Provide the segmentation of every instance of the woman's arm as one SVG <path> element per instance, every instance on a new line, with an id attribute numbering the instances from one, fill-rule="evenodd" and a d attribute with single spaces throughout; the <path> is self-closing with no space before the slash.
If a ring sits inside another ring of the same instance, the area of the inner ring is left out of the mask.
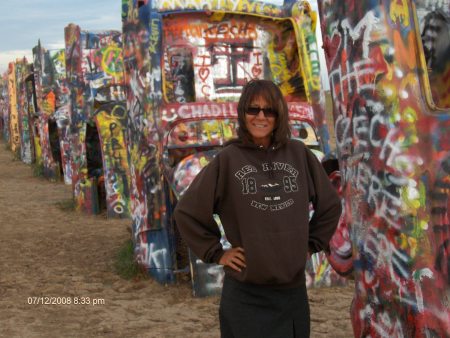
<path id="1" fill-rule="evenodd" d="M 306 152 L 308 170 L 309 174 L 309 189 L 310 199 L 314 208 L 314 213 L 309 225 L 309 249 L 311 253 L 318 252 L 322 250 L 329 251 L 329 242 L 337 227 L 340 216 L 342 211 L 341 202 L 335 189 L 332 185 L 324 169 L 313 153 L 309 149 L 305 148 Z"/>
<path id="2" fill-rule="evenodd" d="M 192 251 L 201 259 L 206 263 L 218 263 L 224 252 L 220 240 L 221 236 L 219 228 L 213 217 L 215 209 L 216 199 L 215 195 L 219 171 L 218 158 L 216 157 L 196 176 L 177 204 L 174 215 L 178 228 L 183 238 Z"/>

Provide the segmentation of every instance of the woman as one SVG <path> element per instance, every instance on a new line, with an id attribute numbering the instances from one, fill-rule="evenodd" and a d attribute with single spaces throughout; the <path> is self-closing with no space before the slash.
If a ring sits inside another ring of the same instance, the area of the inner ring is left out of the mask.
<path id="1" fill-rule="evenodd" d="M 177 205 L 175 212 L 175 218 L 181 234 L 194 253 L 206 263 L 217 263 L 224 266 L 225 276 L 219 313 L 222 337 L 275 337 L 279 338 L 296 337 L 309 337 L 309 307 L 305 283 L 305 266 L 308 250 L 312 253 L 328 249 L 328 243 L 336 227 L 341 211 L 341 205 L 337 195 L 321 165 L 312 153 L 302 142 L 290 139 L 287 105 L 279 88 L 269 80 L 252 80 L 244 87 L 238 106 L 238 139 L 231 142 L 198 174 Z M 233 248 L 224 251 L 220 243 L 220 233 L 213 216 L 214 212 L 219 215 L 227 238 Z M 314 206 L 314 216 L 309 220 L 309 202 Z"/>

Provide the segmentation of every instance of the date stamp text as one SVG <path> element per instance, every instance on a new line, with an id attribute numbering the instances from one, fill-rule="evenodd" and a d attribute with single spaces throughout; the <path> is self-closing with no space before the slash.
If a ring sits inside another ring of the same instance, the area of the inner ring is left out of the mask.
<path id="1" fill-rule="evenodd" d="M 101 298 L 97 298 L 76 296 L 65 296 L 61 297 L 45 296 L 41 296 L 37 297 L 27 297 L 27 304 L 32 305 L 83 305 L 92 306 L 105 305 L 105 299 Z"/>

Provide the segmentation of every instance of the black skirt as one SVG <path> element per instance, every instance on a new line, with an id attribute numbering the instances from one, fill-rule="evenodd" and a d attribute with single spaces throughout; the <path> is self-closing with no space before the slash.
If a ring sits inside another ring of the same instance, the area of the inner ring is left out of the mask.
<path id="1" fill-rule="evenodd" d="M 310 317 L 307 293 L 305 285 L 297 288 L 283 289 L 279 289 L 240 282 L 230 277 L 225 276 L 220 304 L 219 313 L 221 337 L 225 338 L 308 338 L 310 334 Z"/>

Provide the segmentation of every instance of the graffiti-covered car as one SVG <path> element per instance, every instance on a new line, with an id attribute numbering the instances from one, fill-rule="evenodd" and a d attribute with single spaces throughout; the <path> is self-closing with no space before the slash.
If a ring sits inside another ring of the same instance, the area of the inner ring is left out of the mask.
<path id="1" fill-rule="evenodd" d="M 87 213 L 99 213 L 105 210 L 108 217 L 115 218 L 129 218 L 129 176 L 127 149 L 126 144 L 128 132 L 125 102 L 122 51 L 122 37 L 120 32 L 111 30 L 94 32 L 83 30 L 77 25 L 69 24 L 65 29 L 65 48 L 67 80 L 70 88 L 70 132 L 71 140 L 70 157 L 73 192 L 76 208 Z"/>
<path id="2" fill-rule="evenodd" d="M 228 140 L 236 136 L 237 122 L 237 102 L 244 84 L 255 78 L 272 80 L 279 86 L 287 100 L 294 137 L 301 139 L 321 157 L 329 154 L 328 135 L 324 118 L 324 102 L 320 84 L 317 46 L 314 33 L 315 16 L 306 2 L 279 5 L 277 1 L 267 1 L 262 7 L 260 2 L 238 2 L 237 7 L 230 3 L 161 1 L 138 6 L 131 0 L 123 5 L 123 40 L 125 72 L 129 88 L 127 103 L 129 114 L 130 141 L 129 146 L 131 177 L 131 199 L 135 253 L 137 259 L 155 278 L 164 283 L 174 281 L 177 273 L 191 271 L 195 295 L 215 293 L 221 286 L 221 268 L 214 265 L 204 265 L 185 248 L 171 215 L 177 200 L 195 176 Z M 331 268 L 321 275 L 331 283 Z M 318 276 L 315 272 L 311 274 L 312 281 Z"/>
<path id="3" fill-rule="evenodd" d="M 450 331 L 450 213 L 450 9 L 448 1 L 407 0 L 401 1 L 331 1 L 319 0 L 322 32 L 327 59 L 331 91 L 333 98 L 337 150 L 342 178 L 342 195 L 345 202 L 345 215 L 349 225 L 353 254 L 355 290 L 351 316 L 355 337 L 449 337 Z"/>
<path id="4" fill-rule="evenodd" d="M 36 164 L 42 167 L 42 172 L 45 177 L 53 179 L 63 176 L 65 183 L 72 184 L 70 154 L 69 98 L 69 90 L 66 80 L 65 57 L 64 49 L 50 50 L 43 48 L 40 42 L 33 49 L 34 80 L 29 90 L 31 95 L 30 100 L 36 97 L 36 106 L 34 110 L 33 128 L 35 137 L 36 160 Z"/>
<path id="5" fill-rule="evenodd" d="M 213 158 L 227 141 L 236 137 L 237 123 L 237 117 L 222 119 L 194 119 L 187 121 L 180 121 L 173 126 L 164 142 L 163 163 L 163 171 L 168 187 L 170 205 L 169 210 L 173 210 L 177 200 L 181 197 L 195 177 Z M 189 271 L 184 271 L 191 274 L 194 294 L 200 296 L 216 293 L 221 289 L 224 275 L 222 267 L 215 264 L 205 264 L 183 245 L 176 232 L 176 254 L 178 266 L 190 266 Z M 339 285 L 344 283 L 344 279 L 340 278 L 331 268 L 324 254 L 320 253 L 313 255 L 307 263 L 306 277 L 308 286 L 326 285 Z M 317 134 L 317 130 L 310 114 L 304 114 L 301 119 L 299 114 L 290 120 L 292 137 L 305 143 L 320 160 L 324 160 L 324 154 L 321 149 Z M 342 245 L 337 245 L 342 238 L 333 238 L 331 245 L 334 250 L 327 258 L 341 268 L 342 263 L 339 259 L 342 255 Z M 225 249 L 231 247 L 226 238 L 219 218 L 216 214 L 215 219 L 222 233 L 221 243 Z M 340 269 L 336 270 L 345 276 L 352 268 L 351 264 L 342 273 Z M 332 171 L 331 177 L 339 176 L 339 171 Z M 341 221 L 341 232 L 346 230 L 345 223 Z M 290 113 L 296 106 L 289 104 Z M 339 180 L 335 184 L 338 190 Z M 235 112 L 238 107 L 234 107 Z M 311 208 L 311 213 L 315 212 Z M 344 262 L 348 264 L 348 259 Z"/>

